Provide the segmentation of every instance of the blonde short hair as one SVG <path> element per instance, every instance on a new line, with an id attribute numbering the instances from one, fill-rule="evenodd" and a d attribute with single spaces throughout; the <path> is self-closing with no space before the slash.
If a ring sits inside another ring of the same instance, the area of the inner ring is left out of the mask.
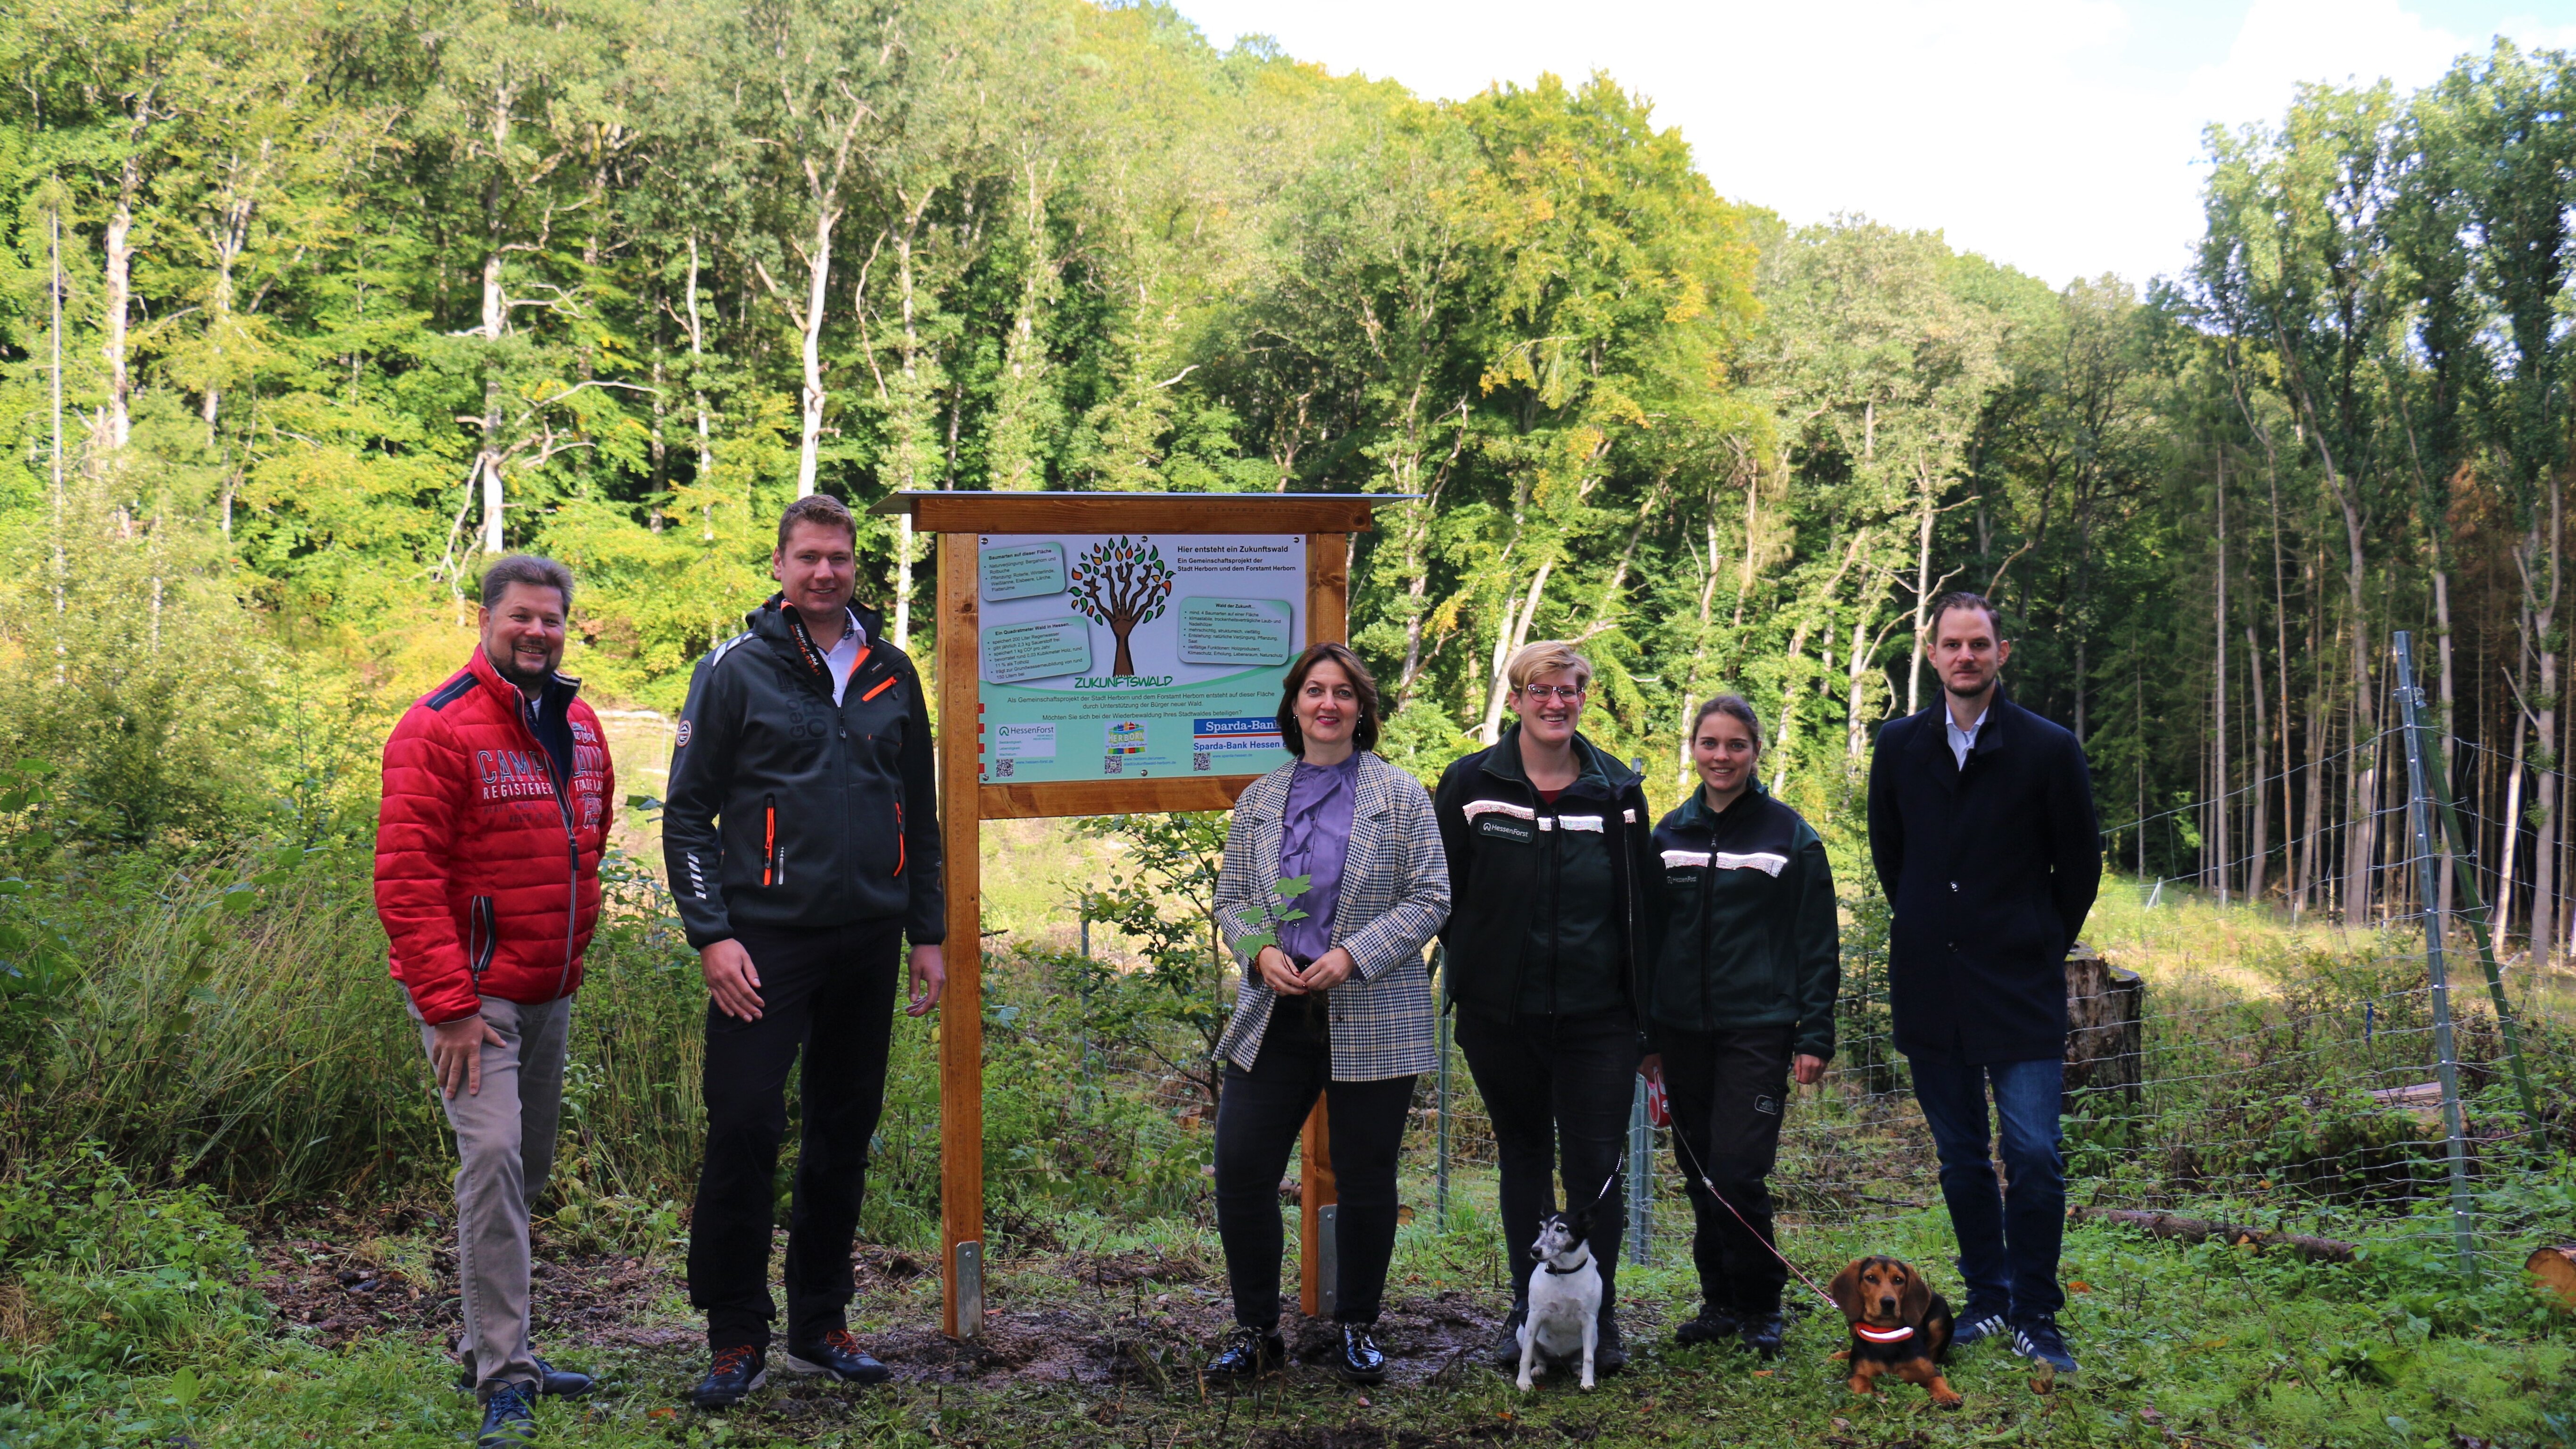
<path id="1" fill-rule="evenodd" d="M 1595 672 L 1590 662 L 1567 642 L 1550 640 L 1530 643 L 1512 654 L 1506 668 L 1506 680 L 1514 691 L 1522 690 L 1532 681 L 1543 675 L 1571 671 L 1579 687 L 1587 687 Z"/>

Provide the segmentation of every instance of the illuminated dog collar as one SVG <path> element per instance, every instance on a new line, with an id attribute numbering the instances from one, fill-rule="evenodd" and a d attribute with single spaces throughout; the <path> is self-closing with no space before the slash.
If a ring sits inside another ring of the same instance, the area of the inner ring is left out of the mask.
<path id="1" fill-rule="evenodd" d="M 1910 1326 L 1901 1326 L 1887 1330 L 1874 1329 L 1858 1322 L 1852 1325 L 1853 1332 L 1866 1341 L 1878 1344 L 1887 1344 L 1901 1342 L 1911 1338 L 1916 1330 Z"/>

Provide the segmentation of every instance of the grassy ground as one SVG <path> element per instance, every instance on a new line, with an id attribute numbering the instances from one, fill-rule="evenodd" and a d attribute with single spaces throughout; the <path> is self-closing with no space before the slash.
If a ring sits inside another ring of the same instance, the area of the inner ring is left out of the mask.
<path id="1" fill-rule="evenodd" d="M 561 1179 L 539 1242 L 540 1342 L 556 1360 L 603 1376 L 599 1396 L 539 1411 L 547 1443 L 597 1446 L 704 1444 L 1248 1445 L 1250 1449 L 1458 1449 L 1520 1443 L 2551 1446 L 2576 1444 L 2576 1323 L 2525 1298 L 2511 1269 L 2533 1243 L 2576 1237 L 2576 1169 L 2483 1174 L 2519 1159 L 2497 1138 L 2480 1169 L 2497 1268 L 2475 1288 L 2452 1276 L 2441 1218 L 2372 1199 L 2328 1225 L 2364 1240 L 2362 1263 L 2322 1266 L 2079 1226 L 2067 1238 L 2068 1326 L 2087 1373 L 2046 1393 L 1995 1347 L 1964 1352 L 1951 1373 L 1968 1405 L 1942 1414 L 1910 1388 L 1854 1400 L 1824 1357 L 1842 1340 L 1829 1316 L 1802 1318 L 1777 1364 L 1668 1342 L 1696 1302 L 1668 1202 L 1655 1265 L 1621 1274 L 1635 1368 L 1586 1395 L 1554 1379 L 1526 1398 L 1477 1360 L 1505 1300 L 1489 1178 L 1466 1168 L 1440 1221 L 1424 1163 L 1412 1163 L 1384 1334 L 1396 1382 L 1359 1394 L 1305 1363 L 1250 1392 L 1205 1387 L 1193 1368 L 1228 1317 L 1202 1180 L 1207 1138 L 1188 1085 L 1133 1061 L 1091 1080 L 1093 1043 L 1060 976 L 1027 959 L 989 975 L 988 1166 L 995 1211 L 987 1333 L 963 1349 L 940 1336 L 932 1232 L 936 1104 L 925 1027 L 903 1031 L 862 1258 L 858 1328 L 899 1375 L 885 1391 L 783 1383 L 724 1417 L 680 1405 L 704 1358 L 678 1269 L 687 1166 L 694 1162 L 693 1031 L 701 1000 L 685 960 L 643 920 L 597 950 Z M 21 1087 L 21 1119 L 105 1143 L 149 1191 L 67 1158 L 0 1162 L 0 1446 L 451 1445 L 471 1436 L 472 1402 L 449 1387 L 455 1291 L 440 1187 L 446 1152 L 356 899 L 308 882 L 216 933 L 226 879 L 207 878 L 140 910 L 65 919 L 103 947 L 62 1020 L 52 1063 Z M 2338 1036 L 2254 1052 L 2281 1021 L 2350 1016 L 2317 982 L 2402 975 L 2399 947 L 2269 917 L 2111 886 L 2088 936 L 2149 976 L 2158 1010 L 2210 1024 L 2210 1042 L 2177 1059 L 2157 1122 L 2212 1120 L 2199 1145 L 2233 1154 L 2186 1192 L 2137 1151 L 2090 1143 L 2078 1194 L 2173 1191 L 2183 1207 L 2224 1186 L 2254 1212 L 2282 1212 L 2248 1135 L 2321 1119 L 2323 1097 L 2240 1122 L 2261 1072 L 2303 1080 L 2349 1049 Z M 1908 1256 L 1955 1296 L 1954 1248 L 1902 1116 L 1803 1135 L 1783 1187 L 1821 1222 L 1792 1225 L 1788 1249 L 1817 1277 L 1862 1251 Z M 987 833 L 988 878 L 1015 938 L 1061 948 L 1062 900 L 1109 846 L 1047 826 Z"/>
<path id="2" fill-rule="evenodd" d="M 2576 1444 L 2576 1334 L 2495 1286 L 2474 1305 L 2487 1326 L 2445 1325 L 2367 1274 L 2080 1227 L 2067 1240 L 2068 1324 L 2087 1373 L 2041 1393 L 2022 1364 L 1992 1346 L 1962 1352 L 1950 1372 L 1967 1405 L 1943 1414 L 1912 1388 L 1853 1398 L 1824 1356 L 1842 1342 L 1838 1323 L 1822 1312 L 1796 1322 L 1786 1357 L 1767 1365 L 1730 1350 L 1671 1348 L 1668 1329 L 1694 1306 L 1684 1271 L 1632 1268 L 1620 1288 L 1637 1351 L 1631 1372 L 1586 1395 L 1555 1377 L 1526 1397 L 1477 1360 L 1500 1305 L 1485 1220 L 1463 1208 L 1443 1235 L 1421 1216 L 1403 1231 L 1384 1334 L 1396 1381 L 1356 1392 L 1304 1363 L 1250 1392 L 1205 1386 L 1191 1365 L 1225 1323 L 1221 1262 L 1210 1233 L 1183 1219 L 1124 1226 L 1084 1214 L 1061 1223 L 1061 1240 L 996 1261 L 986 1337 L 963 1351 L 937 1336 L 937 1279 L 898 1253 L 863 1251 L 858 1328 L 899 1374 L 883 1391 L 786 1381 L 723 1417 L 680 1406 L 703 1355 L 672 1263 L 541 1250 L 541 1347 L 606 1381 L 591 1401 L 540 1406 L 545 1442 L 568 1445 L 778 1444 L 1209 1445 L 1329 1449 L 1530 1443 L 2245 1445 Z M 159 1372 L 70 1377 L 0 1416 L 0 1444 L 446 1446 L 471 1428 L 471 1400 L 449 1386 L 453 1301 L 441 1295 L 443 1238 L 426 1222 L 402 1231 L 345 1219 L 265 1241 L 259 1282 L 279 1315 L 271 1335 L 164 1350 Z M 1824 1264 L 1863 1250 L 1905 1254 L 1946 1279 L 1947 1227 L 1929 1212 L 1851 1235 L 1807 1234 L 1807 1257 Z M 1306 1348 L 1321 1353 L 1321 1326 L 1307 1325 Z"/>

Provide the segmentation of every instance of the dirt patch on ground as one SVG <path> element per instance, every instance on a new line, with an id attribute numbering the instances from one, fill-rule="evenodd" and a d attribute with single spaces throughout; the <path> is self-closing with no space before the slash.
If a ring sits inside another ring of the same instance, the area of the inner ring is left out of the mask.
<path id="1" fill-rule="evenodd" d="M 1197 1367 L 1233 1325 L 1219 1272 L 1193 1256 L 1145 1253 L 1018 1259 L 1003 1264 L 980 1336 L 960 1342 L 940 1332 L 938 1298 L 923 1282 L 930 1267 L 906 1253 L 863 1244 L 854 1255 L 863 1341 L 904 1383 L 965 1385 L 1000 1380 L 1086 1386 L 1130 1386 L 1149 1393 L 1199 1386 Z M 452 1246 L 428 1222 L 353 1215 L 276 1226 L 255 1244 L 263 1271 L 254 1285 L 275 1309 L 279 1329 L 334 1349 L 379 1335 L 444 1348 L 462 1331 Z M 686 1291 L 680 1263 L 564 1252 L 539 1236 L 531 1269 L 536 1336 L 542 1349 L 627 1352 L 690 1373 L 704 1345 L 699 1326 L 670 1308 Z M 1452 1292 L 1390 1296 L 1376 1332 L 1393 1384 L 1454 1383 L 1475 1365 L 1499 1328 L 1499 1295 Z M 1339 1341 L 1334 1324 L 1296 1317 L 1292 1303 L 1290 1379 L 1326 1380 Z"/>
<path id="2" fill-rule="evenodd" d="M 1125 1384 L 1156 1390 L 1198 1383 L 1197 1366 L 1233 1325 L 1229 1303 L 1212 1290 L 1183 1287 L 1145 1299 L 1140 1313 L 1129 1294 L 1113 1294 L 1098 1308 L 1061 1305 L 987 1312 L 982 1336 L 963 1343 L 947 1339 L 933 1323 L 901 1325 L 863 1337 L 902 1382 L 972 1383 L 992 1378 L 1098 1386 Z M 1375 1333 L 1394 1385 L 1455 1380 L 1499 1331 L 1499 1306 L 1462 1291 L 1389 1298 Z M 1326 1378 L 1339 1344 L 1337 1327 L 1328 1321 L 1297 1318 L 1288 1326 L 1292 1361 L 1286 1372 L 1293 1378 Z"/>
<path id="3" fill-rule="evenodd" d="M 1248 1439 L 1249 1449 L 1457 1449 L 1461 1446 L 1482 1446 L 1524 1437 L 1542 1445 L 1551 1441 L 1588 1442 L 1599 1435 L 1591 1426 L 1528 1433 L 1511 1421 L 1487 1421 L 1465 1426 L 1451 1433 L 1433 1433 L 1411 1428 L 1394 1428 L 1354 1421 L 1338 1428 L 1312 1425 L 1259 1430 Z"/>
<path id="4" fill-rule="evenodd" d="M 279 1226 L 255 1239 L 254 1250 L 262 1269 L 251 1285 L 269 1302 L 280 1330 L 337 1349 L 363 1337 L 390 1336 L 429 1345 L 450 1346 L 462 1330 L 453 1247 L 440 1244 L 416 1255 L 387 1249 L 388 1243 L 419 1244 L 424 1224 L 401 1214 L 307 1220 Z M 651 1305 L 672 1287 L 667 1268 L 631 1257 L 558 1252 L 539 1239 L 531 1266 L 533 1330 L 541 1345 L 657 1349 L 698 1341 L 695 1334 L 655 1320 Z"/>

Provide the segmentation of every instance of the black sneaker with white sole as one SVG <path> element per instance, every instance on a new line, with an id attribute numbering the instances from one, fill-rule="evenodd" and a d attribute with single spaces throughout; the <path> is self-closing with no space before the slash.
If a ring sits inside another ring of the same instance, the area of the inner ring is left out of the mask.
<path id="1" fill-rule="evenodd" d="M 2062 1335 L 2052 1316 L 2040 1314 L 2015 1325 L 2013 1333 L 2013 1350 L 2021 1356 L 2047 1366 L 2061 1379 L 2079 1374 L 2078 1363 L 2066 1346 Z"/>
<path id="2" fill-rule="evenodd" d="M 697 1408 L 711 1410 L 731 1407 L 765 1385 L 767 1376 L 764 1351 L 748 1345 L 716 1350 L 709 1374 L 689 1393 L 689 1402 Z"/>
<path id="3" fill-rule="evenodd" d="M 1952 1348 L 1963 1349 L 1988 1339 L 2011 1342 L 2011 1330 L 2005 1310 L 1972 1303 L 1968 1309 L 1956 1316 L 1951 1342 Z"/>
<path id="4" fill-rule="evenodd" d="M 853 1335 L 846 1329 L 830 1330 L 819 1343 L 803 1345 L 789 1344 L 779 1366 L 782 1372 L 802 1376 L 825 1376 L 838 1381 L 866 1385 L 882 1383 L 890 1377 L 890 1370 L 862 1349 Z"/>

